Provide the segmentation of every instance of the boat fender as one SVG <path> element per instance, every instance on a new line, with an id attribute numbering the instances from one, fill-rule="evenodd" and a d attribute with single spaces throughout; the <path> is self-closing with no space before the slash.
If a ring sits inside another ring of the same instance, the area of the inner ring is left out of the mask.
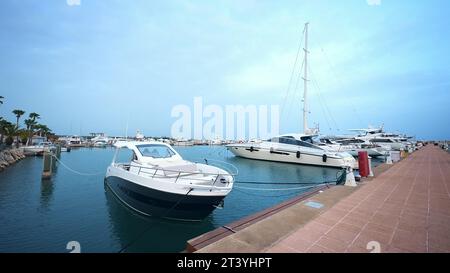
<path id="1" fill-rule="evenodd" d="M 300 151 L 297 151 L 296 156 L 298 158 L 300 158 L 301 154 Z"/>
<path id="2" fill-rule="evenodd" d="M 322 157 L 323 162 L 327 162 L 327 156 L 325 153 Z"/>
<path id="3" fill-rule="evenodd" d="M 252 145 L 250 148 L 250 152 L 253 152 L 254 151 L 254 147 Z"/>

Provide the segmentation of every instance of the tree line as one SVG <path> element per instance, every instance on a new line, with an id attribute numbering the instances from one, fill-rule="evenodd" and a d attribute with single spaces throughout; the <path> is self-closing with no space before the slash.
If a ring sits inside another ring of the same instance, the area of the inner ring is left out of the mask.
<path id="1" fill-rule="evenodd" d="M 33 112 L 29 113 L 28 118 L 24 120 L 24 127 L 21 127 L 20 120 L 26 113 L 24 110 L 16 109 L 12 111 L 16 118 L 15 122 L 11 122 L 0 116 L 0 145 L 5 144 L 10 147 L 14 142 L 15 139 L 18 148 L 21 143 L 28 146 L 32 144 L 32 140 L 33 136 L 37 134 L 37 135 L 49 138 L 55 137 L 52 131 L 47 125 L 39 123 L 38 120 L 42 117 L 37 113 Z M 0 96 L 0 106 L 4 104 L 5 98 L 2 96 Z"/>

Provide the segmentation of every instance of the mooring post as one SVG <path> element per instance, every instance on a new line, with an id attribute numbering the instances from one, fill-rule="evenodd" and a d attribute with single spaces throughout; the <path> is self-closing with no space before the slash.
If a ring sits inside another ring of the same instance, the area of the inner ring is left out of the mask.
<path id="1" fill-rule="evenodd" d="M 344 185 L 346 186 L 355 187 L 357 186 L 355 178 L 353 171 L 353 169 L 349 166 L 347 166 L 345 170 L 346 172 L 346 179 Z"/>
<path id="2" fill-rule="evenodd" d="M 44 152 L 43 161 L 43 168 L 42 179 L 50 179 L 52 174 L 52 155 L 48 152 Z"/>
<path id="3" fill-rule="evenodd" d="M 369 171 L 369 175 L 367 176 L 371 177 L 374 177 L 374 174 L 372 168 L 372 157 L 368 156 L 368 161 Z"/>
<path id="4" fill-rule="evenodd" d="M 56 157 L 59 159 L 61 155 L 61 144 L 58 144 L 56 147 Z"/>

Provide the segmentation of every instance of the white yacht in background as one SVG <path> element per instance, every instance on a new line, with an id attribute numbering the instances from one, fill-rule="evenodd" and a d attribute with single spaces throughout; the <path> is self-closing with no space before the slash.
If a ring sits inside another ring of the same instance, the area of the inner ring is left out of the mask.
<path id="1" fill-rule="evenodd" d="M 141 214 L 179 220 L 202 220 L 216 208 L 223 205 L 223 200 L 232 191 L 234 179 L 233 175 L 224 170 L 214 166 L 185 161 L 171 146 L 161 142 L 118 142 L 114 145 L 117 149 L 113 161 L 106 171 L 105 183 L 124 204 Z M 130 149 L 133 155 L 130 162 L 124 163 L 116 163 L 120 149 Z"/>
<path id="2" fill-rule="evenodd" d="M 94 137 L 90 139 L 91 145 L 95 147 L 101 147 L 99 148 L 105 147 L 109 145 L 111 140 L 103 133 L 93 133 L 92 136 L 94 136 Z"/>
<path id="3" fill-rule="evenodd" d="M 50 142 L 41 142 L 31 146 L 24 146 L 23 149 L 24 153 L 26 154 L 37 155 L 41 155 L 45 153 L 43 152 L 48 152 L 55 151 L 56 149 L 56 147 Z"/>
<path id="4" fill-rule="evenodd" d="M 409 138 L 398 134 L 393 134 L 385 133 L 382 126 L 379 128 L 357 129 L 352 129 L 349 131 L 356 131 L 361 133 L 354 138 L 361 140 L 385 147 L 390 147 L 391 150 L 407 150 L 413 148 L 413 143 L 409 141 Z"/>
<path id="5" fill-rule="evenodd" d="M 142 134 L 140 130 L 138 130 L 135 137 L 136 141 L 144 141 L 145 139 L 145 135 L 143 133 Z"/>
<path id="6" fill-rule="evenodd" d="M 83 141 L 81 137 L 77 136 L 71 136 L 67 137 L 60 137 L 58 141 L 65 142 L 68 147 L 85 147 L 85 143 L 83 143 Z"/>
<path id="7" fill-rule="evenodd" d="M 349 153 L 332 151 L 327 147 L 321 147 L 315 144 L 312 138 L 317 136 L 319 129 L 312 129 L 308 128 L 307 117 L 308 112 L 307 97 L 308 67 L 307 63 L 308 49 L 307 45 L 308 37 L 308 23 L 305 24 L 304 73 L 303 79 L 304 81 L 303 107 L 303 134 L 287 134 L 278 136 L 271 139 L 259 142 L 252 142 L 232 144 L 226 145 L 227 149 L 237 156 L 251 159 L 280 162 L 319 166 L 340 168 L 349 166 L 353 168 L 357 168 L 357 163 L 353 157 Z"/>
<path id="8" fill-rule="evenodd" d="M 355 157 L 358 157 L 358 153 L 361 151 L 366 151 L 370 157 L 376 157 L 387 156 L 390 150 L 391 150 L 389 146 L 385 146 L 379 145 L 366 141 L 359 139 L 352 138 L 338 139 L 335 140 L 331 138 L 323 137 L 320 140 L 320 146 L 327 146 L 329 150 L 337 152 L 346 152 L 350 154 Z"/>

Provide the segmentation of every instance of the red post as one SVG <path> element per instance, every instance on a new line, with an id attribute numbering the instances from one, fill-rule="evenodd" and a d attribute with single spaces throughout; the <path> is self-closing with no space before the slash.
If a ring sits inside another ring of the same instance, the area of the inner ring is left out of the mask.
<path id="1" fill-rule="evenodd" d="M 368 155 L 367 151 L 359 151 L 358 154 L 359 172 L 360 176 L 363 177 L 368 177 L 370 173 L 369 164 Z"/>

